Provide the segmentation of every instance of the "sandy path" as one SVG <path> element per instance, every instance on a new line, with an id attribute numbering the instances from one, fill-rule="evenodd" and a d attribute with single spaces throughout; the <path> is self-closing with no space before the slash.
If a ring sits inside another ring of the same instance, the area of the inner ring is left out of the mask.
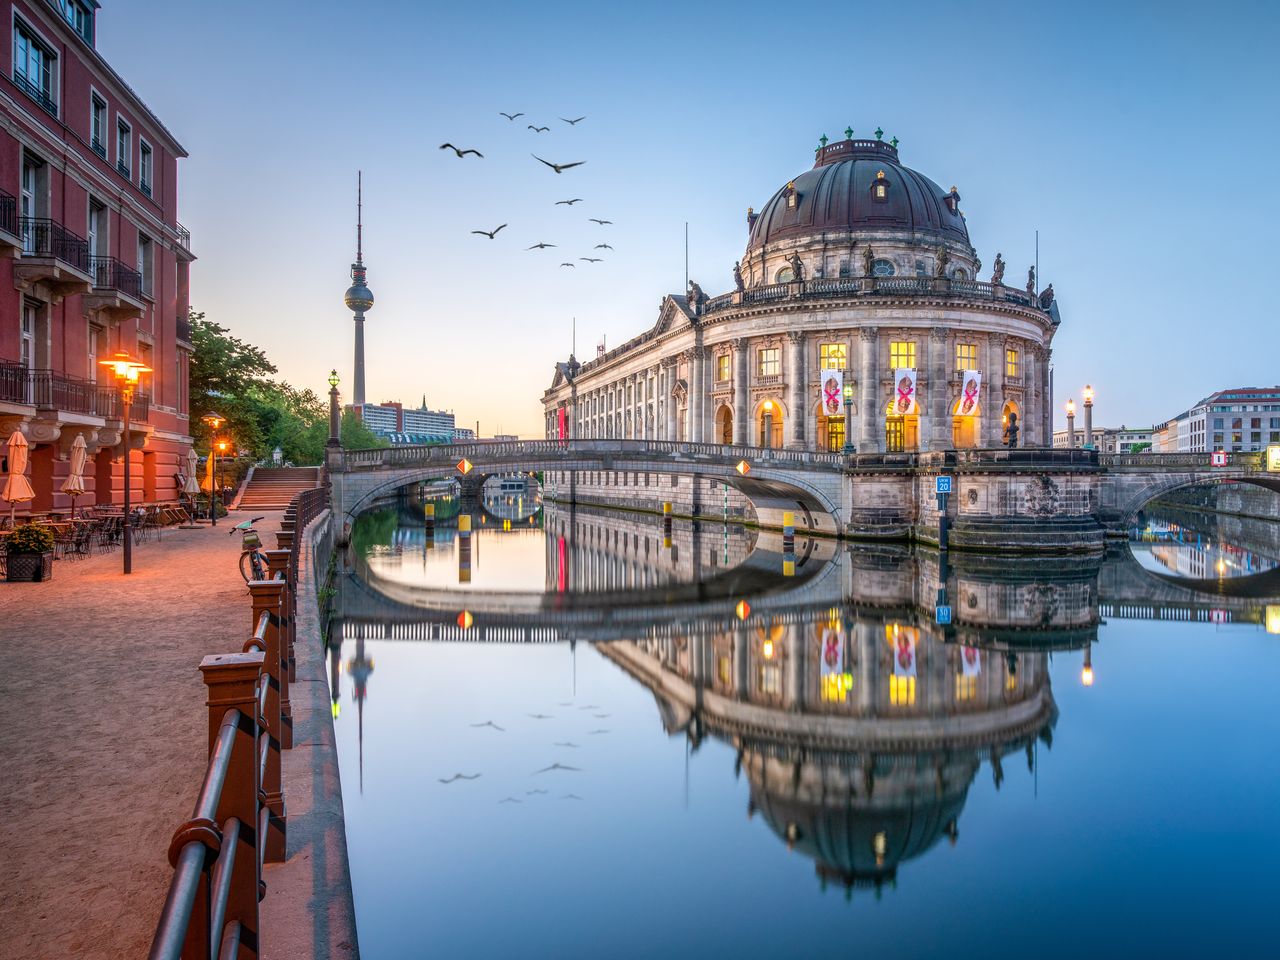
<path id="1" fill-rule="evenodd" d="M 251 631 L 251 606 L 237 567 L 240 540 L 227 536 L 231 524 L 247 516 L 240 512 L 214 530 L 165 530 L 161 539 L 136 546 L 131 577 L 122 576 L 120 550 L 80 562 L 56 561 L 51 583 L 0 585 L 0 835 L 0 958 L 145 957 L 171 875 L 166 850 L 173 831 L 190 813 L 204 771 L 207 729 L 199 662 L 205 654 L 238 651 Z M 258 528 L 264 534 L 277 530 L 280 513 L 272 513 Z"/>

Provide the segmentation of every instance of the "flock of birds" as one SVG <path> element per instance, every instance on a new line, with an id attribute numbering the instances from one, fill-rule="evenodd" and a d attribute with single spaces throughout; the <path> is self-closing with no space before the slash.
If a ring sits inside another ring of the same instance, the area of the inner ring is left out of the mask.
<path id="1" fill-rule="evenodd" d="M 559 773 L 582 773 L 585 769 L 556 761 L 546 766 L 531 772 L 529 776 Z M 458 771 L 447 777 L 438 777 L 437 781 L 443 785 L 448 785 L 461 781 L 475 781 L 483 776 L 482 772 L 466 773 Z M 506 732 L 506 728 L 491 720 L 468 724 L 473 729 L 488 728 L 500 733 Z M 577 707 L 581 711 L 592 711 L 591 716 L 596 719 L 608 719 L 612 714 L 595 712 L 601 708 L 593 703 Z M 581 746 L 571 741 L 557 741 L 552 746 L 565 749 L 577 749 Z M 555 719 L 555 715 L 539 713 L 528 713 L 528 718 L 538 721 Z M 550 792 L 542 788 L 534 788 L 524 792 L 526 797 L 546 795 Z M 499 805 L 524 803 L 521 799 L 510 796 L 498 801 Z M 610 729 L 596 729 L 587 732 L 588 736 L 604 735 L 610 733 Z M 581 801 L 582 797 L 569 792 L 558 799 Z M 574 706 L 573 702 L 560 702 L 558 706 L 566 708 Z"/>
<path id="2" fill-rule="evenodd" d="M 587 161 L 577 161 L 560 163 L 549 161 L 531 152 L 531 157 L 558 175 L 582 165 Z M 485 155 L 476 148 L 461 148 L 448 141 L 439 146 L 439 150 L 452 150 L 459 160 L 465 160 L 469 155 L 483 160 Z M 560 263 L 560 268 L 576 268 L 578 262 L 593 264 L 603 262 L 603 256 L 578 256 L 577 262 L 565 261 Z M 511 224 L 503 223 L 491 230 L 479 229 L 470 230 L 471 234 L 495 240 L 500 232 Z M 557 248 L 559 244 L 540 241 L 525 248 L 526 251 L 540 251 Z M 554 206 L 562 205 L 570 208 L 584 200 L 580 196 L 569 199 L 555 201 Z M 529 123 L 526 128 L 536 135 L 549 132 L 551 127 Z M 513 123 L 526 115 L 522 112 L 509 113 L 499 111 L 499 115 Z M 589 217 L 588 221 L 602 227 L 611 226 L 613 222 L 605 218 Z M 581 116 L 573 119 L 562 117 L 558 119 L 574 128 L 587 117 Z M 613 247 L 605 241 L 595 245 L 592 251 L 614 251 Z"/>

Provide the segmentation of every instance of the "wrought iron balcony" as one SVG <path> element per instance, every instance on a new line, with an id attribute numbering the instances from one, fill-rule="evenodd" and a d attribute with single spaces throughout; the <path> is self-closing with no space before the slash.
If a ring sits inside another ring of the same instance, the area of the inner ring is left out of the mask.
<path id="1" fill-rule="evenodd" d="M 91 257 L 90 262 L 94 288 L 100 290 L 116 290 L 139 301 L 143 295 L 142 284 L 142 276 L 138 271 L 126 266 L 113 257 Z"/>
<path id="2" fill-rule="evenodd" d="M 122 160 L 118 160 L 116 167 L 118 173 L 127 179 L 131 179 L 131 168 Z"/>
<path id="3" fill-rule="evenodd" d="M 13 74 L 13 82 L 25 93 L 34 100 L 47 112 L 53 117 L 58 118 L 58 109 L 57 104 L 45 90 L 38 84 L 34 83 L 16 69 Z"/>
<path id="4" fill-rule="evenodd" d="M 191 324 L 189 320 L 185 318 L 178 318 L 176 321 L 176 338 L 179 342 L 187 344 L 192 344 L 191 333 Z"/>
<path id="5" fill-rule="evenodd" d="M 15 197 L 5 191 L 0 190 L 0 231 L 16 237 L 18 233 L 17 202 Z"/>
<path id="6" fill-rule="evenodd" d="M 88 242 L 84 239 L 55 220 L 47 218 L 19 217 L 18 222 L 24 256 L 29 257 L 56 259 L 86 274 L 90 271 Z"/>
<path id="7" fill-rule="evenodd" d="M 121 397 L 116 388 L 44 369 L 31 369 L 11 361 L 0 361 L 0 401 L 35 407 L 39 410 L 64 412 L 119 420 L 123 415 Z M 131 408 L 131 418 L 138 422 L 147 422 L 149 418 L 150 397 L 140 392 L 135 394 Z"/>
<path id="8" fill-rule="evenodd" d="M 106 160 L 107 156 L 107 150 L 104 143 L 101 140 L 94 138 L 91 143 L 91 148 L 101 159 Z"/>

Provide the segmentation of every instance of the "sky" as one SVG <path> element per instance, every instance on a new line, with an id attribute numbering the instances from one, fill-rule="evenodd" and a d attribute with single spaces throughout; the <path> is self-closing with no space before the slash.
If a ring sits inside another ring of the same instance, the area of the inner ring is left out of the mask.
<path id="1" fill-rule="evenodd" d="M 1278 144 L 1280 6 L 1263 2 L 983 3 L 532 3 L 297 0 L 154 4 L 154 0 L 103 0 L 98 47 L 191 153 L 179 166 L 180 217 L 193 233 L 192 306 L 269 354 L 290 384 L 324 391 L 331 367 L 351 385 L 353 321 L 342 301 L 354 252 L 356 170 L 364 170 L 364 257 L 376 303 L 366 323 L 368 401 L 395 400 L 455 411 L 460 426 L 540 437 L 542 395 L 577 329 L 577 357 L 590 358 L 603 338 L 611 348 L 653 326 L 662 296 L 683 291 L 687 221 L 690 275 L 711 297 L 728 289 L 747 240 L 745 213 L 810 166 L 818 137 L 883 130 L 900 139 L 900 160 L 945 187 L 956 184 L 985 279 L 999 250 L 1018 279 L 1039 253 L 1041 284 L 1053 283 L 1063 321 L 1053 344 L 1057 407 L 1090 382 L 1098 425 L 1147 424 L 1167 419 L 1218 388 L 1280 383 L 1276 298 L 1280 193 L 1271 174 Z M 586 164 L 558 175 L 531 157 Z M 437 147 L 447 141 L 485 154 L 461 159 Z M 493 241 L 469 232 L 509 224 Z"/>

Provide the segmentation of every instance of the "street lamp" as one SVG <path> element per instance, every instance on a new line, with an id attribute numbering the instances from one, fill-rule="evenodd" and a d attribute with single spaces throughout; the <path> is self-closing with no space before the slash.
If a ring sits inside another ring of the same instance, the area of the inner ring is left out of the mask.
<path id="1" fill-rule="evenodd" d="M 852 421 L 851 412 L 854 390 L 852 383 L 845 382 L 843 389 L 843 394 L 845 410 L 844 441 L 842 452 L 847 455 L 856 452 L 851 440 L 851 427 Z"/>
<path id="2" fill-rule="evenodd" d="M 331 447 L 340 447 L 340 417 L 338 401 L 338 391 L 337 386 L 340 381 L 337 371 L 332 369 L 327 381 L 331 388 L 329 393 L 330 407 L 330 421 L 329 436 L 326 446 Z"/>
<path id="3" fill-rule="evenodd" d="M 152 372 L 152 368 L 132 359 L 126 351 L 118 351 L 111 359 L 99 361 L 100 365 L 110 368 L 115 378 L 122 402 L 124 456 L 123 547 L 123 574 L 130 574 L 132 566 L 131 483 L 131 402 L 141 374 Z"/>
<path id="4" fill-rule="evenodd" d="M 226 423 L 226 419 L 216 412 L 211 412 L 204 415 L 201 420 L 210 430 L 210 455 L 213 459 L 210 475 L 209 503 L 210 507 L 211 525 L 216 527 L 217 511 L 214 500 L 217 475 L 217 465 L 218 447 L 215 443 L 214 433 Z M 225 450 L 225 442 L 220 447 Z"/>
<path id="5" fill-rule="evenodd" d="M 763 406 L 763 441 L 762 446 L 767 449 L 771 448 L 772 444 L 772 424 L 773 420 L 772 413 L 774 407 L 772 400 L 765 400 Z"/>
<path id="6" fill-rule="evenodd" d="M 1088 449 L 1093 449 L 1092 412 L 1094 396 L 1093 388 L 1089 385 L 1086 385 L 1083 390 L 1084 422 L 1084 447 Z"/>
<path id="7" fill-rule="evenodd" d="M 1069 399 L 1066 403 L 1067 427 L 1067 448 L 1075 448 L 1075 435 L 1074 431 L 1075 409 L 1076 409 L 1074 399 Z"/>

